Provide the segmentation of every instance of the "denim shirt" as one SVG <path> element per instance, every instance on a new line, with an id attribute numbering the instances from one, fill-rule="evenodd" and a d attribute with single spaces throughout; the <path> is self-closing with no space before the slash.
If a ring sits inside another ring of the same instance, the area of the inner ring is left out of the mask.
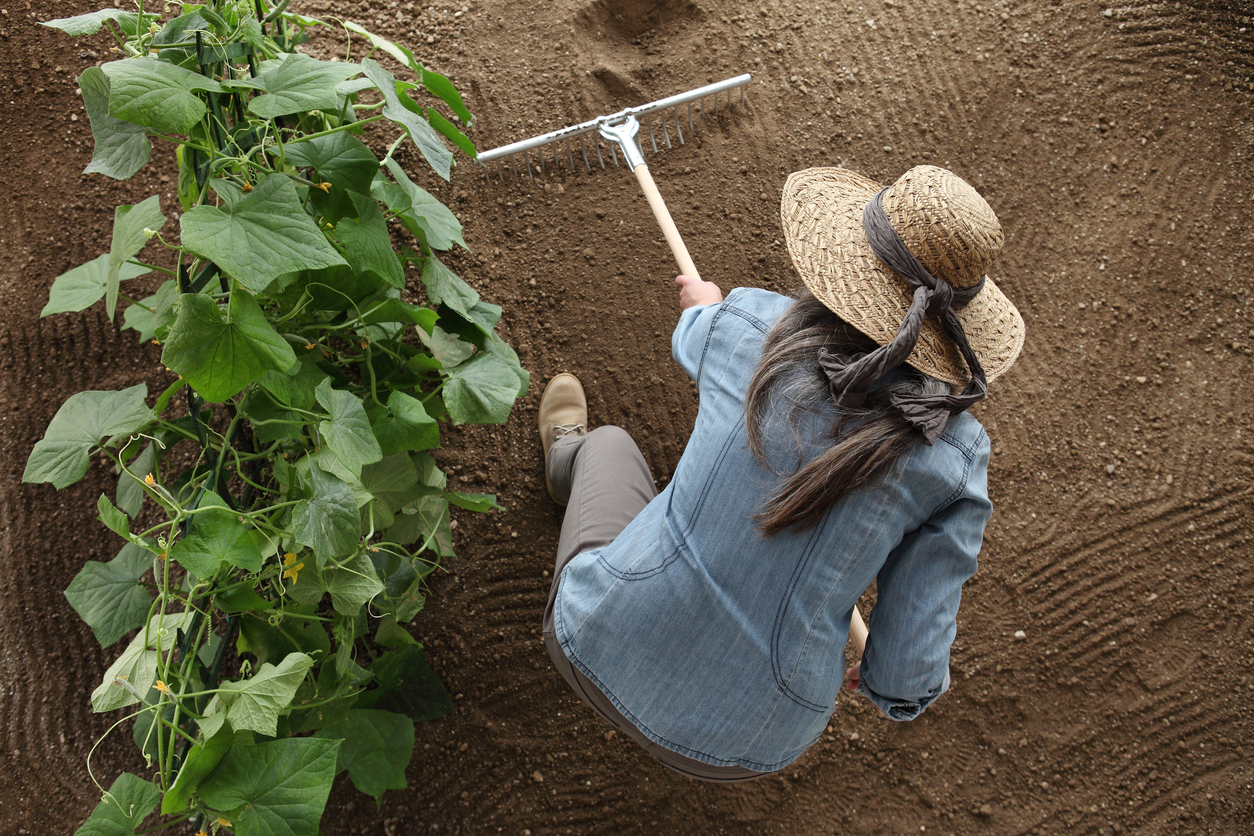
<path id="1" fill-rule="evenodd" d="M 972 575 L 991 507 L 987 492 L 988 437 L 978 421 L 966 412 L 953 417 L 935 445 L 915 444 L 904 454 L 895 475 L 881 484 L 848 494 L 811 530 L 763 537 L 752 519 L 782 478 L 762 466 L 747 447 L 744 400 L 768 329 L 793 300 L 767 291 L 737 288 L 720 304 L 690 308 L 682 314 L 672 340 L 674 358 L 697 383 L 700 401 L 695 427 L 671 482 L 610 545 L 576 556 L 563 571 L 555 606 L 555 633 L 570 661 L 599 687 L 621 713 L 657 744 L 703 763 L 769 772 L 784 767 L 817 741 L 834 709 L 845 667 L 844 650 L 854 603 L 873 581 L 878 587 L 859 688 L 891 720 L 912 720 L 949 687 L 948 663 L 963 583 Z M 790 472 L 796 464 L 795 447 L 790 460 L 772 461 L 776 471 Z M 815 456 L 826 442 L 819 436 L 802 455 Z"/>

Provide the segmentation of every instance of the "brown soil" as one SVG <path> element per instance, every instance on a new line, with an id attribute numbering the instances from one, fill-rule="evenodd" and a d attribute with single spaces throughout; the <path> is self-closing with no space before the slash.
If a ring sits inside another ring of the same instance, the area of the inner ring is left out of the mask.
<path id="1" fill-rule="evenodd" d="M 828 735 L 783 775 L 731 789 L 677 780 L 581 706 L 549 665 L 538 631 L 561 514 L 546 498 L 534 425 L 538 385 L 504 426 L 450 431 L 444 461 L 467 487 L 496 490 L 509 512 L 459 520 L 459 557 L 437 581 L 417 629 L 458 702 L 456 715 L 421 726 L 408 790 L 388 792 L 379 809 L 342 782 L 330 798 L 326 834 L 922 833 L 1253 833 L 1254 572 L 1250 559 L 1254 312 L 1254 19 L 1244 0 L 1124 4 L 868 0 L 739 3 L 732 0 L 554 0 L 547 2 L 309 0 L 299 11 L 340 15 L 419 47 L 421 58 L 456 81 L 480 119 L 474 138 L 485 149 L 746 71 L 755 74 L 746 106 L 704 121 L 690 140 L 650 162 L 704 278 L 787 291 L 795 281 L 780 241 L 776 205 L 786 173 L 809 165 L 844 165 L 884 181 L 923 161 L 949 166 L 977 186 L 1001 216 L 1008 242 L 993 276 L 1021 308 L 1030 330 L 1024 355 L 978 412 L 994 440 L 991 486 L 997 509 L 961 613 L 952 693 L 913 724 L 889 724 L 862 702 L 842 697 Z M 116 652 L 101 650 L 60 594 L 86 559 L 108 559 L 116 549 L 94 521 L 94 497 L 107 486 L 103 467 L 68 491 L 18 484 L 26 455 L 63 399 L 77 390 L 165 382 L 156 350 L 117 333 L 100 311 L 38 319 L 52 277 L 107 250 L 113 206 L 161 192 L 167 213 L 176 209 L 168 168 L 150 168 L 130 184 L 81 176 L 92 142 L 73 78 L 108 55 L 104 37 L 75 41 L 33 22 L 96 8 L 83 0 L 9 0 L 0 14 L 4 187 L 0 408 L 4 442 L 0 614 L 0 833 L 67 833 L 99 800 L 84 764 L 90 746 L 115 718 L 91 715 L 87 696 Z M 663 484 L 681 454 L 695 409 L 694 391 L 669 358 L 669 334 L 677 313 L 672 260 L 631 176 L 623 169 L 491 184 L 465 164 L 450 187 L 430 186 L 462 215 L 471 249 L 455 267 L 506 313 L 503 329 L 538 382 L 567 369 L 585 378 L 594 419 L 631 429 Z M 125 731 L 109 739 L 92 760 L 98 778 L 140 767 Z"/>

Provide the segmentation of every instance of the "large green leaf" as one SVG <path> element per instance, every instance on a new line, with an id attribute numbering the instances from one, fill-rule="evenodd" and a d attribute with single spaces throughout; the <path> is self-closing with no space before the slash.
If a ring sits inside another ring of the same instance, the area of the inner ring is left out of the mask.
<path id="1" fill-rule="evenodd" d="M 297 166 L 313 168 L 322 180 L 330 183 L 335 187 L 362 194 L 368 194 L 379 164 L 373 152 L 359 140 L 348 133 L 342 131 L 308 140 L 289 143 L 284 148 L 286 162 Z"/>
<path id="2" fill-rule="evenodd" d="M 383 95 L 386 103 L 381 112 L 386 118 L 404 127 L 416 146 L 435 172 L 445 180 L 449 180 L 453 155 L 444 144 L 438 132 L 423 118 L 404 107 L 398 94 L 396 81 L 393 75 L 372 59 L 364 59 L 360 66 L 361 71 L 375 84 Z"/>
<path id="3" fill-rule="evenodd" d="M 372 188 L 372 195 L 389 206 L 398 216 L 407 229 L 424 239 L 430 247 L 439 250 L 448 250 L 455 244 L 465 247 L 461 225 L 454 214 L 437 199 L 414 183 L 394 160 L 388 159 L 387 166 L 396 182 L 392 184 L 381 172 L 377 175 Z"/>
<path id="4" fill-rule="evenodd" d="M 456 335 L 447 332 L 436 324 L 430 334 L 418 328 L 418 336 L 431 352 L 434 357 L 446 368 L 451 368 L 459 365 L 473 355 L 475 351 L 474 345 L 461 339 Z"/>
<path id="5" fill-rule="evenodd" d="M 109 115 L 110 81 L 99 67 L 90 67 L 79 77 L 78 81 L 94 138 L 94 154 L 84 173 L 100 173 L 117 180 L 128 179 L 147 163 L 151 155 L 151 145 L 144 127 Z"/>
<path id="6" fill-rule="evenodd" d="M 425 68 L 421 68 L 421 74 L 423 86 L 446 103 L 463 123 L 468 126 L 474 124 L 474 117 L 465 105 L 460 94 L 447 77 Z M 471 156 L 475 156 L 472 152 Z"/>
<path id="7" fill-rule="evenodd" d="M 365 706 L 401 713 L 418 723 L 449 714 L 454 710 L 453 701 L 447 690 L 427 662 L 422 647 L 418 645 L 409 645 L 380 655 L 371 667 L 381 687 L 363 696 L 359 703 Z"/>
<path id="8" fill-rule="evenodd" d="M 79 827 L 73 836 L 134 836 L 142 823 L 156 808 L 161 796 L 160 791 L 150 782 L 130 773 L 121 773 L 84 824 Z"/>
<path id="9" fill-rule="evenodd" d="M 277 735 L 277 718 L 289 709 L 299 686 L 314 663 L 313 657 L 303 653 L 290 653 L 278 665 L 264 664 L 248 679 L 223 683 L 213 701 L 217 706 L 207 709 L 207 713 L 225 714 L 226 719 L 234 731 L 249 730 L 272 737 Z"/>
<path id="10" fill-rule="evenodd" d="M 465 317 L 469 319 L 471 311 L 479 301 L 479 294 L 463 280 L 449 269 L 435 255 L 425 259 L 421 279 L 433 304 L 443 304 Z"/>
<path id="11" fill-rule="evenodd" d="M 98 519 L 123 539 L 130 540 L 129 519 L 126 514 L 112 504 L 106 495 L 101 494 L 97 502 L 98 514 Z"/>
<path id="12" fill-rule="evenodd" d="M 108 279 L 110 255 L 106 253 L 87 263 L 67 271 L 56 278 L 49 291 L 49 300 L 40 313 L 41 318 L 56 313 L 80 311 L 86 309 L 105 296 Z M 124 281 L 148 274 L 151 269 L 128 263 L 119 266 L 118 280 Z"/>
<path id="13" fill-rule="evenodd" d="M 154 614 L 104 675 L 101 684 L 91 694 L 92 708 L 97 713 L 113 710 L 138 702 L 133 693 L 146 694 L 156 679 L 159 656 L 169 650 L 177 640 L 177 631 L 187 627 L 193 615 L 193 610 L 178 613 Z M 125 680 L 132 688 L 118 684 L 117 679 Z"/>
<path id="14" fill-rule="evenodd" d="M 269 323 L 255 299 L 238 287 L 232 293 L 227 311 L 223 311 L 211 297 L 197 294 L 184 294 L 177 317 L 169 332 L 161 361 L 186 379 L 193 388 L 209 402 L 224 402 L 269 370 L 284 371 L 292 367 L 297 360 L 292 348 Z"/>
<path id="15" fill-rule="evenodd" d="M 188 806 L 192 795 L 197 789 L 199 784 L 218 764 L 230 748 L 235 733 L 229 730 L 225 730 L 192 746 L 188 751 L 174 783 L 162 798 L 161 811 L 164 816 L 185 810 Z"/>
<path id="16" fill-rule="evenodd" d="M 123 265 L 143 248 L 148 240 L 147 230 L 160 230 L 166 219 L 160 212 L 159 196 L 153 195 L 135 206 L 125 205 L 116 208 L 106 281 L 105 292 L 107 316 L 112 319 L 115 312 Z"/>
<path id="17" fill-rule="evenodd" d="M 404 274 L 402 266 L 393 249 L 389 231 L 378 203 L 369 196 L 354 196 L 352 201 L 358 211 L 357 218 L 343 217 L 336 226 L 336 235 L 344 245 L 347 259 L 353 270 L 359 273 L 372 273 L 394 287 L 404 287 Z"/>
<path id="18" fill-rule="evenodd" d="M 169 557 L 200 578 L 211 578 L 224 563 L 240 567 L 249 572 L 260 572 L 264 560 L 249 527 L 240 521 L 237 514 L 213 506 L 225 506 L 225 502 L 215 492 L 207 491 L 200 501 L 200 507 L 206 509 L 196 513 L 192 519 L 187 535 L 175 543 L 169 553 Z"/>
<path id="19" fill-rule="evenodd" d="M 439 445 L 439 429 L 436 420 L 428 414 L 420 401 L 397 390 L 389 396 L 386 407 L 373 406 L 370 415 L 374 433 L 385 457 L 396 453 L 429 449 Z"/>
<path id="20" fill-rule="evenodd" d="M 327 565 L 321 574 L 322 585 L 331 596 L 334 609 L 341 614 L 352 616 L 357 614 L 364 604 L 383 591 L 383 585 L 379 579 L 373 564 L 365 554 L 358 553 L 340 565 Z"/>
<path id="21" fill-rule="evenodd" d="M 318 269 L 346 263 L 329 243 L 314 221 L 305 211 L 290 178 L 274 172 L 267 176 L 250 192 L 223 209 L 204 205 L 192 208 L 181 217 L 182 243 L 187 249 L 212 261 L 254 293 L 262 292 L 277 276 L 305 269 Z"/>
<path id="22" fill-rule="evenodd" d="M 114 8 L 108 8 L 67 18 L 44 21 L 42 25 L 60 30 L 67 34 L 77 37 L 95 34 L 105 22 L 110 20 L 131 23 L 138 17 L 134 12 L 127 12 Z"/>
<path id="23" fill-rule="evenodd" d="M 252 745 L 242 745 L 237 741 L 214 770 L 200 784 L 199 793 L 204 803 L 214 809 L 224 811 L 243 809 L 234 823 L 235 836 L 318 836 L 318 825 L 335 776 L 339 741 L 314 738 L 290 738 Z"/>
<path id="24" fill-rule="evenodd" d="M 371 429 L 371 425 L 361 401 L 353 393 L 332 388 L 331 381 L 327 377 L 318 386 L 314 394 L 318 402 L 329 414 L 329 419 L 319 423 L 318 428 L 325 443 L 348 471 L 355 477 L 359 477 L 363 465 L 379 461 L 383 456 L 380 446 Z"/>
<path id="25" fill-rule="evenodd" d="M 328 559 L 348 554 L 355 550 L 361 535 L 361 523 L 356 499 L 350 486 L 313 463 L 310 468 L 313 497 L 303 500 L 296 506 L 292 516 L 292 530 L 298 542 L 313 549 L 320 569 Z"/>
<path id="26" fill-rule="evenodd" d="M 116 118 L 165 133 L 186 134 L 207 114 L 207 105 L 196 92 L 221 92 L 221 85 L 208 77 L 172 64 L 150 58 L 133 58 L 103 64 L 101 68 L 110 80 L 109 114 Z"/>
<path id="27" fill-rule="evenodd" d="M 449 371 L 443 392 L 445 405 L 454 424 L 469 423 L 484 424 L 505 422 L 521 389 L 518 376 L 510 366 L 494 354 L 481 354 L 468 362 Z"/>
<path id="28" fill-rule="evenodd" d="M 89 451 L 103 440 L 137 432 L 153 420 L 152 411 L 144 404 L 147 392 L 145 383 L 124 390 L 80 392 L 70 397 L 60 408 L 49 425 L 44 438 L 37 442 L 30 455 L 23 477 L 23 482 L 49 482 L 59 489 L 75 483 L 85 475 L 89 462 Z"/>
<path id="29" fill-rule="evenodd" d="M 88 561 L 64 592 L 70 604 L 91 629 L 102 646 L 106 647 L 115 643 L 131 630 L 144 624 L 154 596 L 137 581 L 151 567 L 154 556 L 151 552 L 128 542 L 113 560 L 106 563 Z"/>
<path id="30" fill-rule="evenodd" d="M 295 53 L 253 79 L 254 84 L 264 90 L 266 94 L 254 97 L 249 103 L 249 110 L 267 120 L 298 112 L 313 110 L 334 111 L 340 102 L 335 89 L 336 85 L 361 71 L 360 67 L 352 63 L 321 61 L 302 53 Z"/>
<path id="31" fill-rule="evenodd" d="M 356 789 L 379 800 L 387 789 L 404 789 L 406 785 L 405 770 L 412 756 L 414 747 L 414 721 L 404 715 L 387 711 L 356 709 L 348 712 L 347 719 L 324 728 L 315 735 L 319 738 L 342 739 L 337 762 L 337 770 L 346 770 Z"/>

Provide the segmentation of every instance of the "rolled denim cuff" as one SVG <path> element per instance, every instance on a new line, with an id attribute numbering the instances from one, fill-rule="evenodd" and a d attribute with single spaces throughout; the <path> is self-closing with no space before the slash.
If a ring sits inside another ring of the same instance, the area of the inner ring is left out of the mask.
<path id="1" fill-rule="evenodd" d="M 895 721 L 910 721 L 916 719 L 935 699 L 948 690 L 950 683 L 950 676 L 947 669 L 941 685 L 918 700 L 901 699 L 885 697 L 872 691 L 866 684 L 865 669 L 860 672 L 859 686 L 857 690 L 873 703 L 889 719 Z"/>

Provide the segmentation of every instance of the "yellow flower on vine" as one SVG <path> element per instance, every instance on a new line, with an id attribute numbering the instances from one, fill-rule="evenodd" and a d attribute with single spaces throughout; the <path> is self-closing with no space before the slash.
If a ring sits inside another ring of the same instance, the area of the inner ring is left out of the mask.
<path id="1" fill-rule="evenodd" d="M 153 687 L 160 692 L 168 696 L 173 696 L 172 692 L 168 685 L 161 680 L 157 679 L 155 682 Z"/>
<path id="2" fill-rule="evenodd" d="M 296 563 L 297 555 L 289 552 L 284 554 L 283 565 L 288 567 L 282 574 L 283 577 L 289 579 L 295 584 L 298 579 L 298 572 L 304 568 L 304 562 Z"/>
<path id="3" fill-rule="evenodd" d="M 325 193 L 329 192 L 332 185 L 330 182 L 324 182 L 312 183 L 313 187 L 321 190 Z"/>
<path id="4" fill-rule="evenodd" d="M 154 487 L 156 483 L 155 477 L 151 472 L 144 477 L 144 483 L 150 487 Z"/>
<path id="5" fill-rule="evenodd" d="M 232 828 L 233 826 L 232 822 L 227 819 L 223 817 L 217 817 L 214 823 L 219 826 L 222 827 Z"/>

